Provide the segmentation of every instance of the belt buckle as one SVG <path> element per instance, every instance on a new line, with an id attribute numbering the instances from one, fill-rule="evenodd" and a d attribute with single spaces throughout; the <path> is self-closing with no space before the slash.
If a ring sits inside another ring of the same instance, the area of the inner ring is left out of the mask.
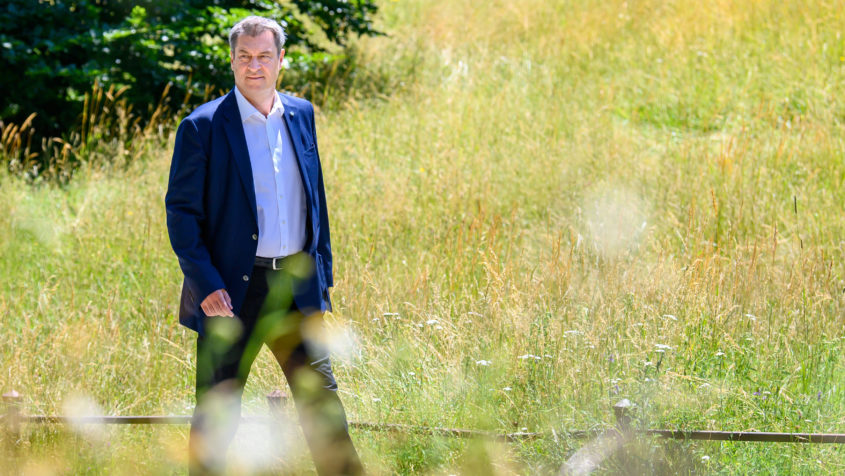
<path id="1" fill-rule="evenodd" d="M 283 258 L 274 257 L 273 259 L 272 257 L 272 269 L 275 270 L 281 270 L 282 268 L 282 260 Z M 278 261 L 279 265 L 277 267 L 277 263 Z"/>

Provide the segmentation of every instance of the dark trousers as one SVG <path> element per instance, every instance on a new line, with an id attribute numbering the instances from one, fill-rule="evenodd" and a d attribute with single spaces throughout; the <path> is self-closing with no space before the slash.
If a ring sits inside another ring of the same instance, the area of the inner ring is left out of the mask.
<path id="1" fill-rule="evenodd" d="M 363 472 L 360 460 L 349 436 L 345 412 L 338 396 L 327 348 L 320 343 L 319 334 L 322 322 L 322 313 L 304 314 L 292 301 L 297 281 L 293 274 L 285 270 L 276 271 L 256 266 L 251 277 L 246 299 L 239 316 L 233 317 L 216 316 L 206 319 L 206 335 L 198 338 L 197 349 L 196 406 L 192 422 L 189 445 L 189 470 L 191 475 L 222 474 L 225 467 L 225 453 L 235 434 L 240 419 L 241 397 L 252 364 L 262 346 L 267 345 L 279 364 L 289 384 L 309 448 L 319 475 L 358 474 Z"/>

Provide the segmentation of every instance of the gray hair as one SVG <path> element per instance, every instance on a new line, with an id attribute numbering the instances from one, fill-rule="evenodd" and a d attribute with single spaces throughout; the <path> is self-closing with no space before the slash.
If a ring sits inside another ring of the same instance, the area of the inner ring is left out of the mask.
<path id="1" fill-rule="evenodd" d="M 285 34 L 283 29 L 275 20 L 257 16 L 248 16 L 233 26 L 229 33 L 229 43 L 231 51 L 234 52 L 238 37 L 244 35 L 254 37 L 259 35 L 266 31 L 271 31 L 274 37 L 278 53 L 280 54 L 285 41 Z"/>

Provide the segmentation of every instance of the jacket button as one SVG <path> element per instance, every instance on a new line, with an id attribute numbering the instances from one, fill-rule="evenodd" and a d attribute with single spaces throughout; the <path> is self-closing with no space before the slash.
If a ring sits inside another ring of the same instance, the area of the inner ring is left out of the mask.
<path id="1" fill-rule="evenodd" d="M 249 276 L 247 275 L 243 275 L 243 280 L 245 281 L 249 281 Z"/>
<path id="2" fill-rule="evenodd" d="M 253 240 L 257 240 L 258 239 L 258 235 L 256 234 L 252 234 L 252 238 Z"/>

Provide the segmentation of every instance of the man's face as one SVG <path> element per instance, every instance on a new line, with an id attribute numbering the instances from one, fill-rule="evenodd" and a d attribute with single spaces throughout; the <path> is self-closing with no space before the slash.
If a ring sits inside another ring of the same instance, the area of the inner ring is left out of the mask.
<path id="1" fill-rule="evenodd" d="M 240 35 L 237 39 L 235 49 L 231 54 L 231 66 L 234 74 L 235 82 L 241 92 L 248 98 L 257 97 L 275 90 L 276 82 L 281 69 L 284 50 L 277 52 L 273 34 L 269 31 L 265 31 L 257 36 Z"/>

